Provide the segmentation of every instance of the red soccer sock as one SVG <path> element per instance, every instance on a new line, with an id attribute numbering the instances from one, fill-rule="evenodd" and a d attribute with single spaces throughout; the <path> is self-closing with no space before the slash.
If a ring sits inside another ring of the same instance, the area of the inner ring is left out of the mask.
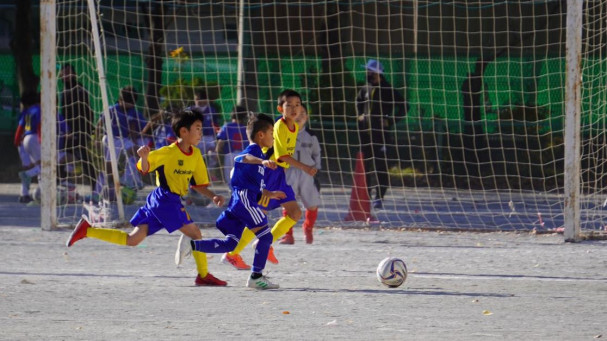
<path id="1" fill-rule="evenodd" d="M 318 209 L 314 209 L 316 210 L 306 210 L 305 215 L 305 219 L 303 224 L 303 228 L 304 230 L 309 229 L 311 230 L 314 226 L 317 219 Z"/>

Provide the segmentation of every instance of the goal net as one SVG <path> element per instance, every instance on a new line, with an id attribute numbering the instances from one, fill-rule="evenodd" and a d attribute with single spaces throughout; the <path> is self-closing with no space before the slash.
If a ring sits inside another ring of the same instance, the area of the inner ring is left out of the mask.
<path id="1" fill-rule="evenodd" d="M 551 231 L 563 227 L 564 187 L 565 45 L 566 1 L 349 1 L 156 1 L 96 0 L 95 7 L 100 35 L 101 51 L 110 106 L 119 102 L 121 89 L 133 86 L 138 96 L 128 97 L 142 117 L 122 138 L 138 145 L 144 142 L 157 147 L 167 142 L 163 124 L 173 109 L 194 105 L 197 92 L 217 115 L 216 127 L 228 122 L 236 104 L 277 117 L 277 96 L 286 87 L 300 91 L 309 113 L 308 127 L 320 142 L 322 158 L 318 178 L 322 201 L 318 216 L 318 226 L 368 225 L 389 227 Z M 84 1 L 57 0 L 57 60 L 60 65 L 71 64 L 89 99 L 93 115 L 90 135 L 77 135 L 80 142 L 64 151 L 77 157 L 65 167 L 65 184 L 77 192 L 60 205 L 61 219 L 71 223 L 88 210 L 112 207 L 117 198 L 108 171 L 104 127 L 94 130 L 104 111 L 88 10 Z M 582 229 L 593 230 L 604 229 L 605 117 L 605 1 L 584 1 L 582 105 Z M 124 205 L 137 208 L 152 188 L 152 179 L 140 177 L 132 168 L 133 157 L 124 145 L 117 145 L 117 161 Z M 211 139 L 205 153 L 213 189 L 227 195 L 223 155 L 215 153 Z M 184 202 L 201 207 L 188 210 L 194 215 L 208 210 L 204 201 L 189 195 Z M 215 221 L 212 213 L 204 217 L 206 224 Z M 140 132 L 154 118 L 152 129 Z M 82 158 L 81 147 L 86 146 L 88 157 Z"/>

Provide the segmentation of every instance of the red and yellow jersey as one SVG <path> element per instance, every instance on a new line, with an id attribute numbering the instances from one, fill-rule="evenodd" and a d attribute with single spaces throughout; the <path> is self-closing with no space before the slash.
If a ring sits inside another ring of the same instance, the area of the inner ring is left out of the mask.
<path id="1" fill-rule="evenodd" d="M 156 185 L 181 196 L 187 194 L 190 186 L 209 186 L 209 180 L 206 165 L 200 151 L 197 147 L 192 146 L 189 153 L 182 151 L 176 143 L 172 144 L 150 152 L 148 157 L 149 169 L 144 173 L 141 167 L 141 158 L 137 164 L 138 170 L 144 174 L 151 172 L 156 172 Z"/>
<path id="2" fill-rule="evenodd" d="M 273 133 L 274 140 L 273 149 L 273 153 L 269 159 L 272 160 L 285 169 L 290 167 L 289 164 L 280 161 L 280 158 L 284 156 L 292 156 L 295 151 L 296 144 L 299 128 L 298 124 L 294 122 L 294 129 L 291 131 L 282 117 L 274 124 Z M 263 152 L 266 153 L 268 149 L 264 147 Z"/>

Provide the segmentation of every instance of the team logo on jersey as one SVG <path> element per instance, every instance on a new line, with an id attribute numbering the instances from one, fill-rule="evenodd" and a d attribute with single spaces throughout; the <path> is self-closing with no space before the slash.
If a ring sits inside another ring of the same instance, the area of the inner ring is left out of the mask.
<path id="1" fill-rule="evenodd" d="M 179 166 L 183 166 L 184 165 L 184 161 L 182 160 L 178 160 L 178 164 Z"/>

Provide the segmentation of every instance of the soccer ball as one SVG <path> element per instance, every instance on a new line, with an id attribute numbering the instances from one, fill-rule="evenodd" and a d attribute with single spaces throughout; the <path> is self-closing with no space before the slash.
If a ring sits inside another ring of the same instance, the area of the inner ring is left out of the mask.
<path id="1" fill-rule="evenodd" d="M 387 257 L 380 262 L 377 268 L 376 273 L 378 281 L 387 287 L 394 288 L 398 287 L 404 283 L 407 277 L 407 270 L 405 262 L 401 259 L 393 257 Z"/>
<path id="2" fill-rule="evenodd" d="M 137 190 L 130 187 L 121 187 L 121 195 L 123 203 L 123 204 L 128 205 L 133 204 L 137 198 Z"/>
<path id="3" fill-rule="evenodd" d="M 68 192 L 65 188 L 57 187 L 57 191 L 56 202 L 57 205 L 64 205 L 68 203 Z M 35 203 L 40 204 L 41 204 L 41 188 L 37 187 L 34 191 L 32 196 Z"/>

